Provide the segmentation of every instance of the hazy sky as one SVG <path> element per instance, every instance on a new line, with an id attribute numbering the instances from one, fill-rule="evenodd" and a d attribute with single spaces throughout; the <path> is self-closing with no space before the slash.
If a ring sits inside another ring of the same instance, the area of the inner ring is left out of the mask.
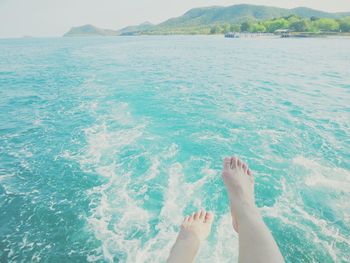
<path id="1" fill-rule="evenodd" d="M 147 21 L 154 23 L 159 23 L 168 18 L 181 15 L 193 7 L 220 5 L 228 6 L 233 4 L 244 3 L 291 8 L 299 6 L 305 6 L 321 10 L 334 12 L 343 11 L 350 11 L 350 0 L 245 0 L 241 1 L 233 0 L 0 0 L 0 37 L 16 37 L 25 35 L 40 36 L 59 36 L 67 31 L 73 26 L 77 26 L 90 23 L 103 28 L 118 29 L 125 26 L 137 24 Z"/>

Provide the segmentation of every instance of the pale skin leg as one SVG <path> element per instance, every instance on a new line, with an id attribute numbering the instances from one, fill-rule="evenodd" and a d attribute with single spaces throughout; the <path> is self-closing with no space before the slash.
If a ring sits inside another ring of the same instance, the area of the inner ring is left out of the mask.
<path id="1" fill-rule="evenodd" d="M 272 235 L 263 220 L 258 209 L 255 204 L 254 191 L 254 180 L 251 171 L 245 163 L 234 157 L 226 157 L 224 160 L 224 166 L 222 176 L 229 195 L 233 227 L 239 234 L 239 262 L 285 262 Z"/>
<path id="2" fill-rule="evenodd" d="M 201 244 L 208 236 L 210 232 L 213 219 L 213 215 L 212 213 L 201 210 L 185 218 L 181 226 L 181 229 L 178 236 L 176 241 L 171 250 L 167 263 L 190 263 L 194 262 L 197 253 L 199 249 Z"/>
<path id="3" fill-rule="evenodd" d="M 239 234 L 239 262 L 253 262 L 285 262 L 274 239 L 269 230 L 263 221 L 259 211 L 255 204 L 254 191 L 254 180 L 251 171 L 245 163 L 234 157 L 228 157 L 224 159 L 224 166 L 222 176 L 229 196 L 233 227 Z M 209 235 L 213 219 L 213 214 L 204 211 L 200 211 L 190 216 L 186 217 L 181 226 L 181 230 L 168 258 L 167 263 L 188 263 L 193 262 L 201 244 Z"/>

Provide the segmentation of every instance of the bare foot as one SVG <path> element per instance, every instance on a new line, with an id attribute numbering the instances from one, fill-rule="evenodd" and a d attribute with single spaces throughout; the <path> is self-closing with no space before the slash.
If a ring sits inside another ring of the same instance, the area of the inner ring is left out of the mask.
<path id="1" fill-rule="evenodd" d="M 210 232 L 212 223 L 213 216 L 212 213 L 202 210 L 192 214 L 191 216 L 187 216 L 184 220 L 181 226 L 181 230 L 179 234 L 179 238 L 185 238 L 190 235 L 194 235 L 199 241 L 200 242 L 204 241 L 208 236 Z"/>
<path id="2" fill-rule="evenodd" d="M 230 202 L 231 211 L 233 227 L 237 233 L 239 230 L 239 213 L 243 212 L 248 209 L 252 208 L 253 210 L 256 208 L 255 204 L 254 191 L 254 180 L 251 171 L 247 165 L 235 157 L 225 157 L 224 161 L 224 165 L 222 173 L 222 176 L 229 196 Z"/>
<path id="3" fill-rule="evenodd" d="M 182 263 L 193 262 L 194 259 L 199 249 L 200 245 L 208 236 L 210 232 L 213 220 L 213 215 L 212 213 L 201 210 L 185 218 L 181 226 L 181 229 L 167 261 L 168 263 L 172 262 L 180 262 Z"/>

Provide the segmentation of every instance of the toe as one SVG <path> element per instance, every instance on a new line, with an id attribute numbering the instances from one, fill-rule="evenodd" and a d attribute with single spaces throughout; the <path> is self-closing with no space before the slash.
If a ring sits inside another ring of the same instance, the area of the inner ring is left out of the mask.
<path id="1" fill-rule="evenodd" d="M 231 157 L 230 166 L 232 169 L 236 168 L 237 166 L 237 160 L 239 160 L 235 157 Z"/>
<path id="2" fill-rule="evenodd" d="M 195 213 L 191 214 L 193 215 L 188 216 L 188 220 L 186 221 L 191 222 L 195 219 L 194 218 Z"/>
<path id="3" fill-rule="evenodd" d="M 194 215 L 194 220 L 198 220 L 200 216 L 201 211 L 197 211 Z"/>
<path id="4" fill-rule="evenodd" d="M 199 219 L 200 221 L 204 221 L 205 216 L 206 212 L 202 209 L 200 212 Z"/>
<path id="5" fill-rule="evenodd" d="M 242 163 L 242 169 L 243 169 L 246 174 L 247 172 L 248 167 L 246 163 Z"/>
<path id="6" fill-rule="evenodd" d="M 229 169 L 230 167 L 231 158 L 229 157 L 225 157 L 224 160 L 224 169 Z"/>
<path id="7" fill-rule="evenodd" d="M 184 220 L 181 225 L 183 227 L 185 227 L 189 224 L 188 219 L 189 217 L 188 216 L 184 218 Z"/>
<path id="8" fill-rule="evenodd" d="M 206 212 L 205 217 L 205 223 L 207 223 L 211 224 L 213 220 L 214 215 L 213 214 L 212 212 Z"/>
<path id="9" fill-rule="evenodd" d="M 237 159 L 237 167 L 241 168 L 243 163 L 242 162 L 241 160 Z"/>
<path id="10" fill-rule="evenodd" d="M 192 215 L 189 215 L 185 217 L 183 224 L 188 225 L 192 222 L 190 221 L 193 221 L 193 219 Z"/>
<path id="11" fill-rule="evenodd" d="M 251 176 L 252 176 L 252 173 L 250 169 L 248 167 L 247 172 L 247 174 Z"/>

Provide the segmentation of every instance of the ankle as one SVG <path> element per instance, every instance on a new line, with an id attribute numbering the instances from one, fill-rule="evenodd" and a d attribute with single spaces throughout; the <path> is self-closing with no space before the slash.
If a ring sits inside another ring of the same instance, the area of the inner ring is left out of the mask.
<path id="1" fill-rule="evenodd" d="M 182 243 L 188 246 L 194 247 L 198 247 L 198 249 L 201 243 L 201 242 L 200 238 L 194 233 L 189 231 L 183 231 L 181 230 L 176 241 L 176 243 Z"/>
<path id="2" fill-rule="evenodd" d="M 177 239 L 170 252 L 169 259 L 168 257 L 167 263 L 188 263 L 193 262 L 199 250 L 200 246 L 200 242 L 198 238 L 193 234 L 194 235 L 179 235 Z"/>
<path id="3" fill-rule="evenodd" d="M 255 204 L 245 203 L 241 203 L 240 205 L 236 207 L 235 211 L 238 219 L 257 218 L 261 218 L 261 215 L 259 210 Z"/>

